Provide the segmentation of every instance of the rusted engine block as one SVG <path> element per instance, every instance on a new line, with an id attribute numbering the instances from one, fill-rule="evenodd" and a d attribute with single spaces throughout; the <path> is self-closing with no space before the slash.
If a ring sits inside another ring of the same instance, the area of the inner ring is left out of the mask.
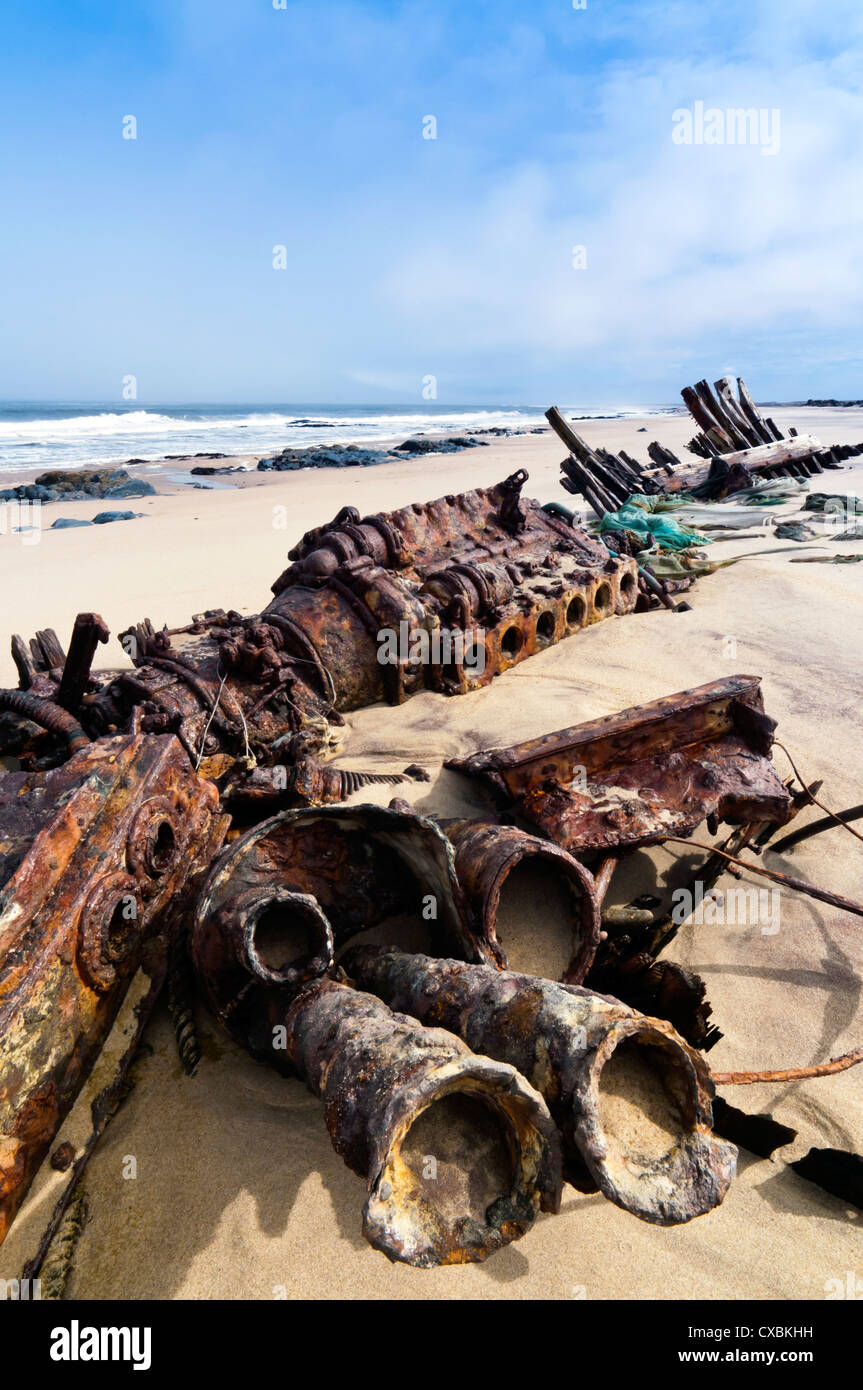
<path id="1" fill-rule="evenodd" d="M 107 739 L 73 755 L 63 767 L 46 773 L 6 773 L 0 785 L 0 1242 L 53 1138 L 96 1059 L 135 974 L 142 971 L 148 983 L 137 1012 L 141 1029 L 164 977 L 169 938 L 200 886 L 200 879 L 221 846 L 227 825 L 215 787 L 195 776 L 175 738 L 137 735 Z"/>
<path id="2" fill-rule="evenodd" d="M 398 703 L 422 688 L 455 694 L 485 686 L 499 673 L 596 621 L 634 609 L 638 596 L 637 566 L 630 557 L 612 558 L 602 544 L 520 493 L 528 474 L 519 472 L 498 485 L 363 518 L 346 506 L 333 521 L 308 533 L 290 553 L 292 562 L 272 587 L 276 596 L 262 613 L 249 618 L 212 609 L 181 629 L 156 631 L 148 621 L 120 635 L 135 669 L 91 678 L 88 662 L 105 631 L 97 614 L 76 630 L 75 647 L 67 660 L 54 635 L 36 661 L 19 637 L 12 643 L 23 690 L 74 716 L 89 736 L 131 731 L 176 733 L 197 767 L 219 776 L 238 758 L 244 765 L 285 764 L 291 781 L 306 786 L 317 781 L 306 757 L 325 746 L 329 725 L 342 723 L 341 713 L 382 700 Z"/>

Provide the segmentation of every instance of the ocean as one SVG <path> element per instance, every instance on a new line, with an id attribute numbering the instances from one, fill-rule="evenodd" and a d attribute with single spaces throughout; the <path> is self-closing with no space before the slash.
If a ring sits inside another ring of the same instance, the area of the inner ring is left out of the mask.
<path id="1" fill-rule="evenodd" d="M 423 433 L 464 433 L 494 427 L 525 429 L 545 424 L 541 407 L 392 406 L 272 405 L 184 405 L 132 404 L 120 407 L 114 402 L 80 403 L 0 402 L 0 470 L 6 473 L 24 469 L 91 466 L 133 458 L 155 461 L 168 455 L 269 453 L 288 446 L 358 443 L 366 444 Z M 678 412 L 675 407 L 596 409 L 575 406 L 564 409 L 571 418 L 627 418 L 642 414 L 660 416 Z"/>

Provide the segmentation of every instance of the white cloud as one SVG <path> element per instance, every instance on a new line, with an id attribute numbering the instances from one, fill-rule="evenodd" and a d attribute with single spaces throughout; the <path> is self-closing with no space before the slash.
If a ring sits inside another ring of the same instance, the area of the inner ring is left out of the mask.
<path id="1" fill-rule="evenodd" d="M 428 212 L 426 234 L 402 254 L 377 287 L 381 305 L 413 324 L 428 349 L 442 351 L 456 343 L 464 356 L 488 349 L 497 353 L 590 356 L 603 352 L 634 360 L 630 380 L 637 380 L 638 354 L 688 355 L 707 341 L 811 329 L 821 352 L 820 331 L 834 331 L 837 355 L 845 356 L 851 334 L 858 345 L 862 307 L 863 183 L 859 173 L 863 143 L 863 21 L 856 7 L 848 28 L 855 36 L 840 55 L 813 61 L 806 45 L 816 29 L 809 4 L 784 4 L 767 8 L 781 17 L 783 62 L 777 64 L 762 27 L 763 48 L 736 62 L 667 58 L 664 62 L 613 67 L 595 88 L 594 118 L 585 131 L 574 130 L 568 156 L 522 163 L 490 176 L 482 191 Z M 781 149 L 772 159 L 751 146 L 677 146 L 671 140 L 672 112 L 698 100 L 708 106 L 776 108 L 781 112 Z M 588 270 L 571 269 L 571 247 L 587 246 Z M 787 52 L 794 36 L 802 42 L 792 61 Z"/>

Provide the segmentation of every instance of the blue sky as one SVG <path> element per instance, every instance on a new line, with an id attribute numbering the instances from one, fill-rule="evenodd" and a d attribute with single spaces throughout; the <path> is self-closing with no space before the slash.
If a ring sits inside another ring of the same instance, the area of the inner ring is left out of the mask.
<path id="1" fill-rule="evenodd" d="M 0 397 L 119 401 L 124 376 L 137 377 L 139 401 L 420 402 L 423 378 L 436 377 L 439 403 L 631 404 L 670 401 L 689 380 L 739 370 L 762 399 L 863 395 L 861 327 L 863 316 L 863 6 L 848 0 L 590 0 L 578 11 L 566 0 L 284 0 L 100 0 L 6 0 L 0 35 L 0 141 L 4 213 L 0 222 Z M 673 113 L 698 103 L 781 112 L 781 145 L 773 156 L 754 145 L 679 145 L 672 140 Z M 122 139 L 124 116 L 137 120 L 137 140 Z M 423 139 L 423 117 L 437 121 L 437 139 Z M 273 269 L 275 246 L 285 246 L 286 269 Z M 572 266 L 575 246 L 584 246 L 585 268 Z"/>

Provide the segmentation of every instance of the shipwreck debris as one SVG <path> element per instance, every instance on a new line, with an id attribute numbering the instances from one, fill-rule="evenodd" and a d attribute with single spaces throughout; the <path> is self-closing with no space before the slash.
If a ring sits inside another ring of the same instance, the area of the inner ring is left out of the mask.
<path id="1" fill-rule="evenodd" d="M 672 494 L 685 492 L 697 497 L 719 499 L 753 485 L 753 480 L 786 477 L 805 479 L 829 469 L 841 468 L 843 460 L 863 454 L 863 444 L 825 449 L 816 437 L 791 430 L 784 436 L 772 419 L 765 419 L 756 407 L 742 377 L 737 379 L 737 395 L 730 377 L 722 377 L 712 391 L 706 379 L 680 392 L 700 431 L 687 448 L 704 462 L 685 461 L 657 442 L 648 447 L 651 465 L 641 463 L 622 450 L 616 455 L 602 448 L 591 449 L 556 407 L 550 407 L 545 416 L 569 451 L 569 456 L 562 464 L 562 485 L 572 493 L 582 495 L 599 517 L 619 509 L 634 494 Z"/>
<path id="2" fill-rule="evenodd" d="M 736 1149 L 711 1134 L 713 1088 L 707 1064 L 664 1021 L 642 1017 L 619 1002 L 584 989 L 452 960 L 433 959 L 359 946 L 349 950 L 343 966 L 358 985 L 426 1023 L 455 1031 L 471 1046 L 516 1066 L 545 1096 L 561 1132 L 570 1179 L 584 1189 L 586 1173 L 609 1200 L 642 1219 L 660 1225 L 680 1224 L 712 1209 L 722 1201 L 736 1169 Z"/>
<path id="3" fill-rule="evenodd" d="M 630 556 L 613 557 L 601 542 L 521 494 L 528 475 L 522 470 L 494 486 L 363 518 L 347 506 L 329 523 L 309 531 L 290 553 L 291 564 L 273 585 L 274 600 L 257 616 L 208 609 L 183 628 L 156 630 L 147 619 L 120 635 L 134 669 L 94 676 L 85 660 L 84 635 L 75 648 L 74 678 L 65 676 L 67 658 L 54 632 L 42 634 L 32 656 L 20 637 L 12 640 L 23 691 L 48 703 L 38 707 L 46 720 L 55 706 L 91 739 L 117 732 L 175 733 L 202 774 L 223 778 L 239 765 L 247 774 L 266 766 L 285 767 L 289 781 L 302 761 L 324 753 L 345 712 L 382 700 L 397 704 L 423 688 L 453 695 L 484 687 L 498 674 L 593 623 L 634 610 L 638 597 L 638 567 Z M 321 786 L 324 800 L 345 793 L 344 783 Z M 316 780 L 312 762 L 306 781 Z"/>
<path id="4" fill-rule="evenodd" d="M 582 983 L 592 963 L 601 939 L 600 898 L 592 876 L 573 856 L 556 845 L 513 826 L 472 820 L 444 823 L 444 828 L 456 851 L 455 867 L 458 880 L 466 895 L 474 936 L 487 944 L 496 963 L 505 968 L 564 979 L 568 983 Z M 530 932 L 527 925 L 538 901 L 542 901 L 542 930 Z"/>
<path id="5" fill-rule="evenodd" d="M 283 1014 L 277 1007 L 271 1015 L 272 1025 L 286 1030 L 286 1061 L 323 1102 L 325 1119 L 336 1153 L 367 1181 L 368 1195 L 363 1214 L 363 1235 L 389 1258 L 424 1267 L 479 1261 L 527 1232 L 540 1210 L 557 1211 L 560 1199 L 561 1161 L 557 1134 L 542 1097 L 510 1066 L 473 1054 L 453 1033 L 423 1027 L 412 1018 L 393 1013 L 377 999 L 330 980 L 306 987 Z"/>
<path id="6" fill-rule="evenodd" d="M 759 677 L 742 675 L 720 680 L 505 749 L 484 752 L 447 763 L 452 769 L 481 778 L 503 804 L 573 854 L 656 844 L 673 835 L 687 834 L 709 817 L 742 825 L 753 821 L 783 824 L 791 817 L 791 796 L 772 768 L 769 754 L 775 722 L 765 715 Z"/>
<path id="7" fill-rule="evenodd" d="M 447 765 L 484 781 L 501 810 L 515 814 L 576 857 L 602 855 L 606 864 L 601 898 L 621 852 L 690 836 L 703 820 L 716 827 L 721 819 L 739 827 L 742 845 L 761 827 L 785 825 L 799 804 L 776 774 L 769 756 L 775 724 L 764 712 L 759 677 L 741 675 L 721 680 L 511 747 L 476 754 Z M 668 1019 L 691 1044 L 708 1049 L 722 1037 L 710 1020 L 705 983 L 678 964 L 655 958 L 665 943 L 657 926 L 625 920 L 605 923 L 608 938 L 599 946 L 585 983 L 646 1013 Z M 710 874 L 709 857 L 701 876 Z M 715 876 L 725 862 L 718 858 Z"/>
<path id="8" fill-rule="evenodd" d="M 148 986 L 138 1007 L 139 1035 L 164 978 L 169 943 L 180 917 L 193 899 L 201 877 L 221 845 L 227 827 L 214 786 L 195 776 L 176 739 L 136 736 L 108 739 L 80 751 L 59 769 L 45 773 L 8 773 L 0 779 L 0 1210 L 1 1242 L 52 1140 L 92 1066 L 134 977 L 142 971 Z"/>
<path id="9" fill-rule="evenodd" d="M 493 942 L 474 932 L 456 873 L 454 849 L 437 824 L 411 811 L 365 805 L 357 807 L 334 806 L 287 811 L 256 826 L 234 841 L 215 864 L 198 898 L 193 929 L 193 958 L 208 1001 L 218 1020 L 246 1047 L 250 1046 L 249 1020 L 260 1008 L 260 1000 L 274 985 L 290 992 L 322 976 L 332 966 L 337 950 L 358 935 L 381 925 L 391 942 L 421 942 L 426 950 L 453 951 L 471 960 L 497 963 Z M 267 1061 L 270 1049 L 266 1041 L 262 1057 Z"/>
<path id="10" fill-rule="evenodd" d="M 425 1267 L 481 1260 L 528 1230 L 539 1210 L 558 1210 L 561 1179 L 559 1140 L 543 1100 L 512 1067 L 472 1054 L 460 1039 L 392 1012 L 378 1000 L 327 977 L 303 981 L 301 972 L 266 957 L 253 936 L 235 937 L 236 956 L 226 949 L 225 917 L 198 915 L 193 949 L 204 987 L 224 1027 L 257 1058 L 303 1080 L 324 1103 L 324 1116 L 336 1153 L 368 1182 L 362 1229 L 367 1240 L 391 1259 Z M 310 924 L 317 909 L 318 927 L 326 931 L 326 919 L 309 896 L 303 906 Z M 243 921 L 244 904 L 233 905 L 237 926 Z M 295 922 L 299 913 L 296 896 L 288 905 Z"/>

